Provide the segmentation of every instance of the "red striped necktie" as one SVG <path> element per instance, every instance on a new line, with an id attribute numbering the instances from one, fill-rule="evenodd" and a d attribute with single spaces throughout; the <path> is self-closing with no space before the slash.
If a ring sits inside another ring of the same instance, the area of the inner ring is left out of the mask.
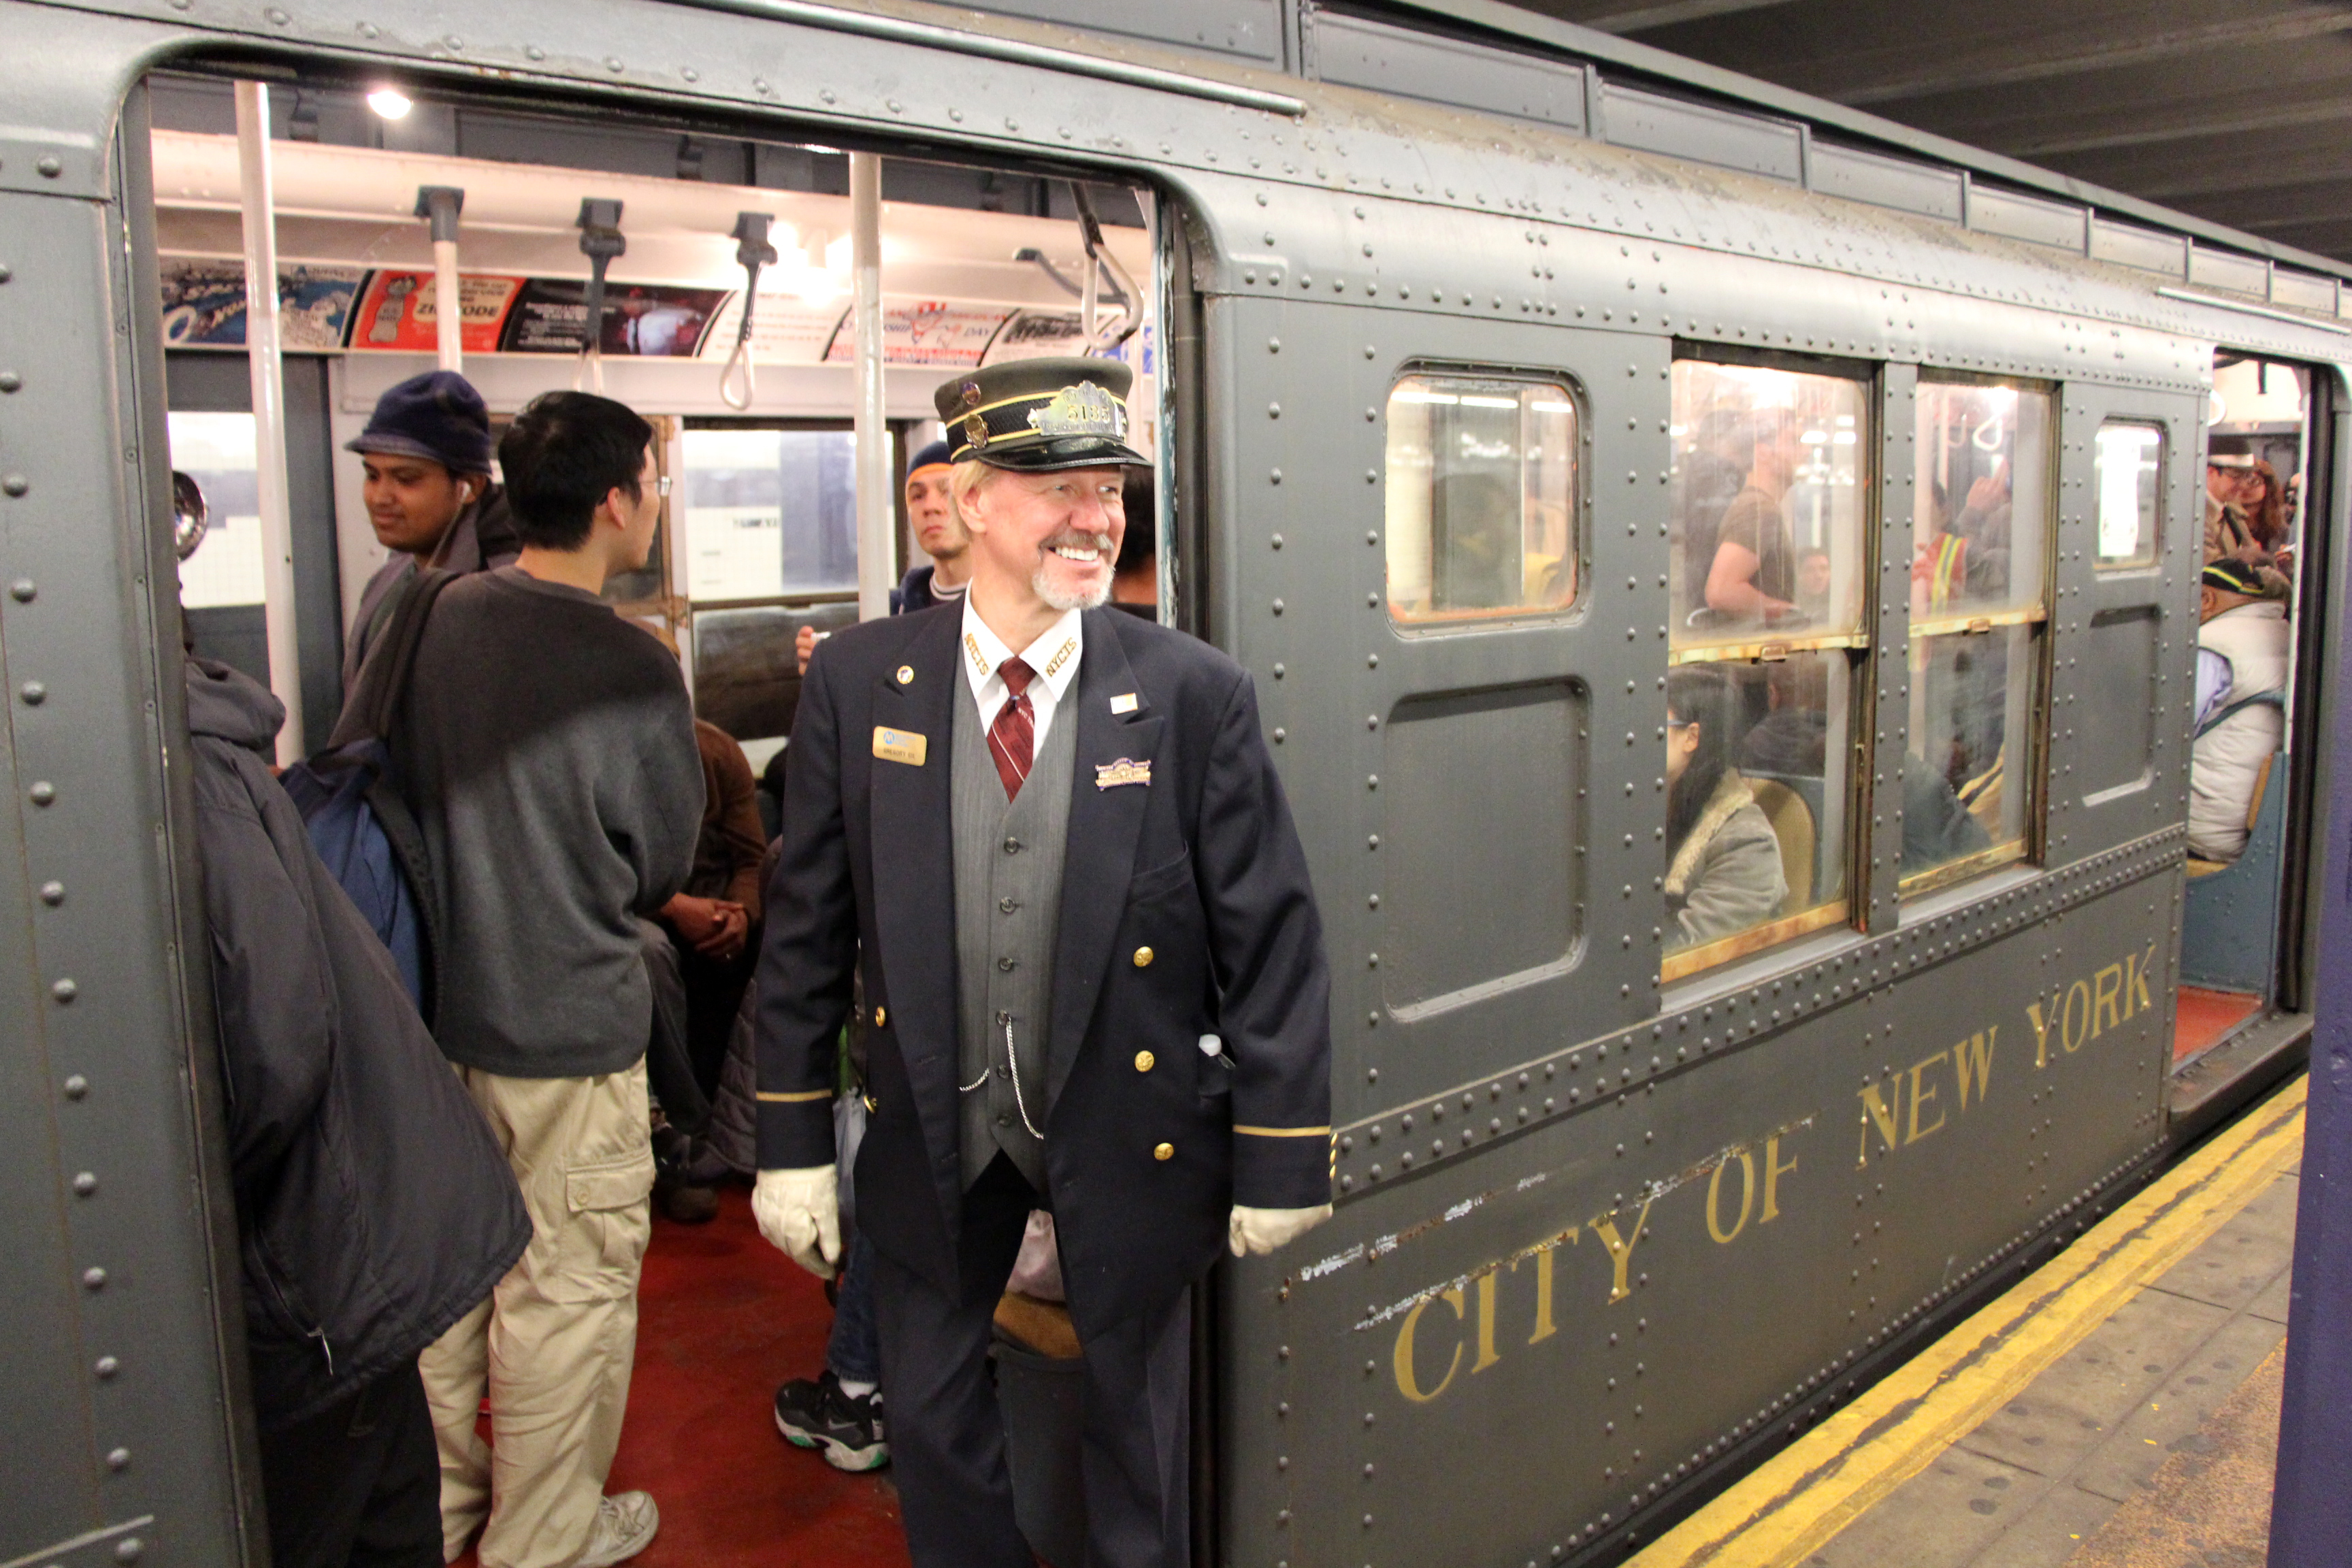
<path id="1" fill-rule="evenodd" d="M 1026 692 L 1034 673 L 1019 657 L 1008 658 L 997 668 L 1010 694 L 991 724 L 988 735 L 990 751 L 1009 801 L 1015 799 L 1033 764 L 1034 733 L 1034 707 Z"/>

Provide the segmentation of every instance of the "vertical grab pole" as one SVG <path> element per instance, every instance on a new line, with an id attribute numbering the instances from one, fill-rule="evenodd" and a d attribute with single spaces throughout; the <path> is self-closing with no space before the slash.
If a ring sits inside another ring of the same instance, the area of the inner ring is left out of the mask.
<path id="1" fill-rule="evenodd" d="M 277 738 L 277 759 L 283 764 L 305 755 L 287 467 L 287 452 L 268 92 L 263 83 L 241 80 L 235 85 L 247 303 L 246 319 L 252 407 L 256 421 L 259 521 L 262 540 L 266 634 L 270 688 L 285 705 L 286 718 Z"/>
<path id="2" fill-rule="evenodd" d="M 883 323 L 879 274 L 881 156 L 868 152 L 850 153 L 854 298 L 856 399 L 855 408 L 856 530 L 860 620 L 880 619 L 888 614 L 888 594 L 894 579 L 896 512 L 890 480 L 890 451 L 885 393 Z"/>
<path id="3" fill-rule="evenodd" d="M 420 186 L 415 215 L 428 219 L 436 271 L 436 318 L 438 368 L 458 374 L 463 371 L 461 286 L 457 258 L 457 227 L 464 199 L 464 190 L 446 186 Z"/>

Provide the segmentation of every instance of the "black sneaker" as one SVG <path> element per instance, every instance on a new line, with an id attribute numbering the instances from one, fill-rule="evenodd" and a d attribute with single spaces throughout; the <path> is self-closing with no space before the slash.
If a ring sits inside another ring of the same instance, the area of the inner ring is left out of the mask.
<path id="1" fill-rule="evenodd" d="M 889 1463 L 881 1396 L 878 1392 L 854 1398 L 845 1394 L 835 1374 L 827 1369 L 817 1381 L 794 1379 L 779 1388 L 773 1404 L 778 1430 L 791 1442 L 803 1447 L 823 1447 L 825 1460 L 838 1469 L 855 1472 L 871 1471 Z"/>

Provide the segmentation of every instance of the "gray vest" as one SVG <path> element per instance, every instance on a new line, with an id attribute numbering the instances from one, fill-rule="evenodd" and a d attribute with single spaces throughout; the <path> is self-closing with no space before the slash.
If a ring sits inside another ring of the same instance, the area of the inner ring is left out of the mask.
<path id="1" fill-rule="evenodd" d="M 1042 1134 L 1046 1125 L 1047 1036 L 1077 720 L 1075 701 L 1064 701 L 1017 798 L 1008 803 L 969 690 L 957 693 L 950 747 L 959 987 L 961 1180 L 969 1187 L 1002 1149 L 1041 1195 L 1046 1187 Z"/>

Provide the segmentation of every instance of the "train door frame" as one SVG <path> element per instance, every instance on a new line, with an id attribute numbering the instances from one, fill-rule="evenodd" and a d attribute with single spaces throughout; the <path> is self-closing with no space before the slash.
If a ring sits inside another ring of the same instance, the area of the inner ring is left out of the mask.
<path id="1" fill-rule="evenodd" d="M 2319 615 L 2304 616 L 2297 633 L 2294 686 L 2300 698 L 2289 718 L 2287 743 L 2292 752 L 2284 864 L 2304 868 L 2300 883 L 2284 883 L 2277 946 L 2283 963 L 2276 979 L 2278 1005 L 2308 1016 L 2315 1004 L 2320 880 L 2324 874 L 2323 828 L 2326 804 L 2334 795 L 2332 735 L 2335 715 L 2347 700 L 2334 659 L 2346 642 L 2346 594 L 2352 589 L 2352 556 L 2345 535 L 2352 510 L 2352 442 L 2345 439 L 2346 421 L 2352 414 L 2352 366 L 2294 361 L 2307 372 L 2301 547 L 2296 592 L 2300 604 L 2319 605 Z"/>
<path id="2" fill-rule="evenodd" d="M 2168 1064 L 2165 1101 L 2176 1142 L 2202 1134 L 2256 1089 L 2305 1058 L 2315 1019 L 2319 930 L 2315 914 L 2324 899 L 2326 813 L 2336 786 L 2332 725 L 2347 699 L 2334 661 L 2346 634 L 2344 595 L 2352 588 L 2345 536 L 2352 497 L 2352 444 L 2343 440 L 2343 422 L 2352 410 L 2352 371 L 2340 364 L 2295 359 L 2217 342 L 2214 349 L 2297 369 L 2307 377 L 2303 437 L 2305 487 L 2295 576 L 2291 696 L 2283 745 L 2287 759 L 2280 879 L 2273 901 L 2271 958 L 2264 993 L 2252 1012 L 2189 1061 Z"/>
<path id="3" fill-rule="evenodd" d="M 9 5 L 26 48 L 57 65 L 26 82 L 26 137 L 63 149 L 64 158 L 10 158 L 0 178 L 9 325 L 39 324 L 11 340 L 9 498 L 27 496 L 43 525 L 11 532 L 12 584 L 0 649 L 13 683 L 7 765 L 28 794 L 7 854 L 26 909 L 6 940 L 20 982 L 0 990 L 0 1006 L 13 1020 L 5 1100 L 20 1109 L 18 1192 L 59 1194 L 7 1228 L 33 1305 L 18 1324 L 5 1406 L 12 1430 L 53 1434 L 43 1458 L 10 1476 L 13 1534 L 43 1561 L 131 1560 L 161 1538 L 177 1561 L 260 1563 L 268 1551 L 245 1368 L 241 1278 L 221 1110 L 193 804 L 176 602 L 147 73 L 183 67 L 232 75 L 231 43 L 188 43 L 147 20 Z M 1126 184 L 1149 196 L 1164 228 L 1186 210 L 1181 195 L 1132 157 L 1089 161 L 958 142 L 963 162 Z M 643 86 L 620 100 L 588 88 L 540 94 L 537 100 L 644 107 L 672 126 L 769 127 L 773 110 L 677 100 Z M 907 145 L 882 126 L 833 127 L 813 111 L 789 123 L 894 153 Z M 300 68 L 356 74 L 327 47 L 272 42 L 262 51 L 299 54 Z M 458 95 L 497 98 L 495 84 L 442 79 Z M 1192 462 L 1171 427 L 1164 439 Z"/>

